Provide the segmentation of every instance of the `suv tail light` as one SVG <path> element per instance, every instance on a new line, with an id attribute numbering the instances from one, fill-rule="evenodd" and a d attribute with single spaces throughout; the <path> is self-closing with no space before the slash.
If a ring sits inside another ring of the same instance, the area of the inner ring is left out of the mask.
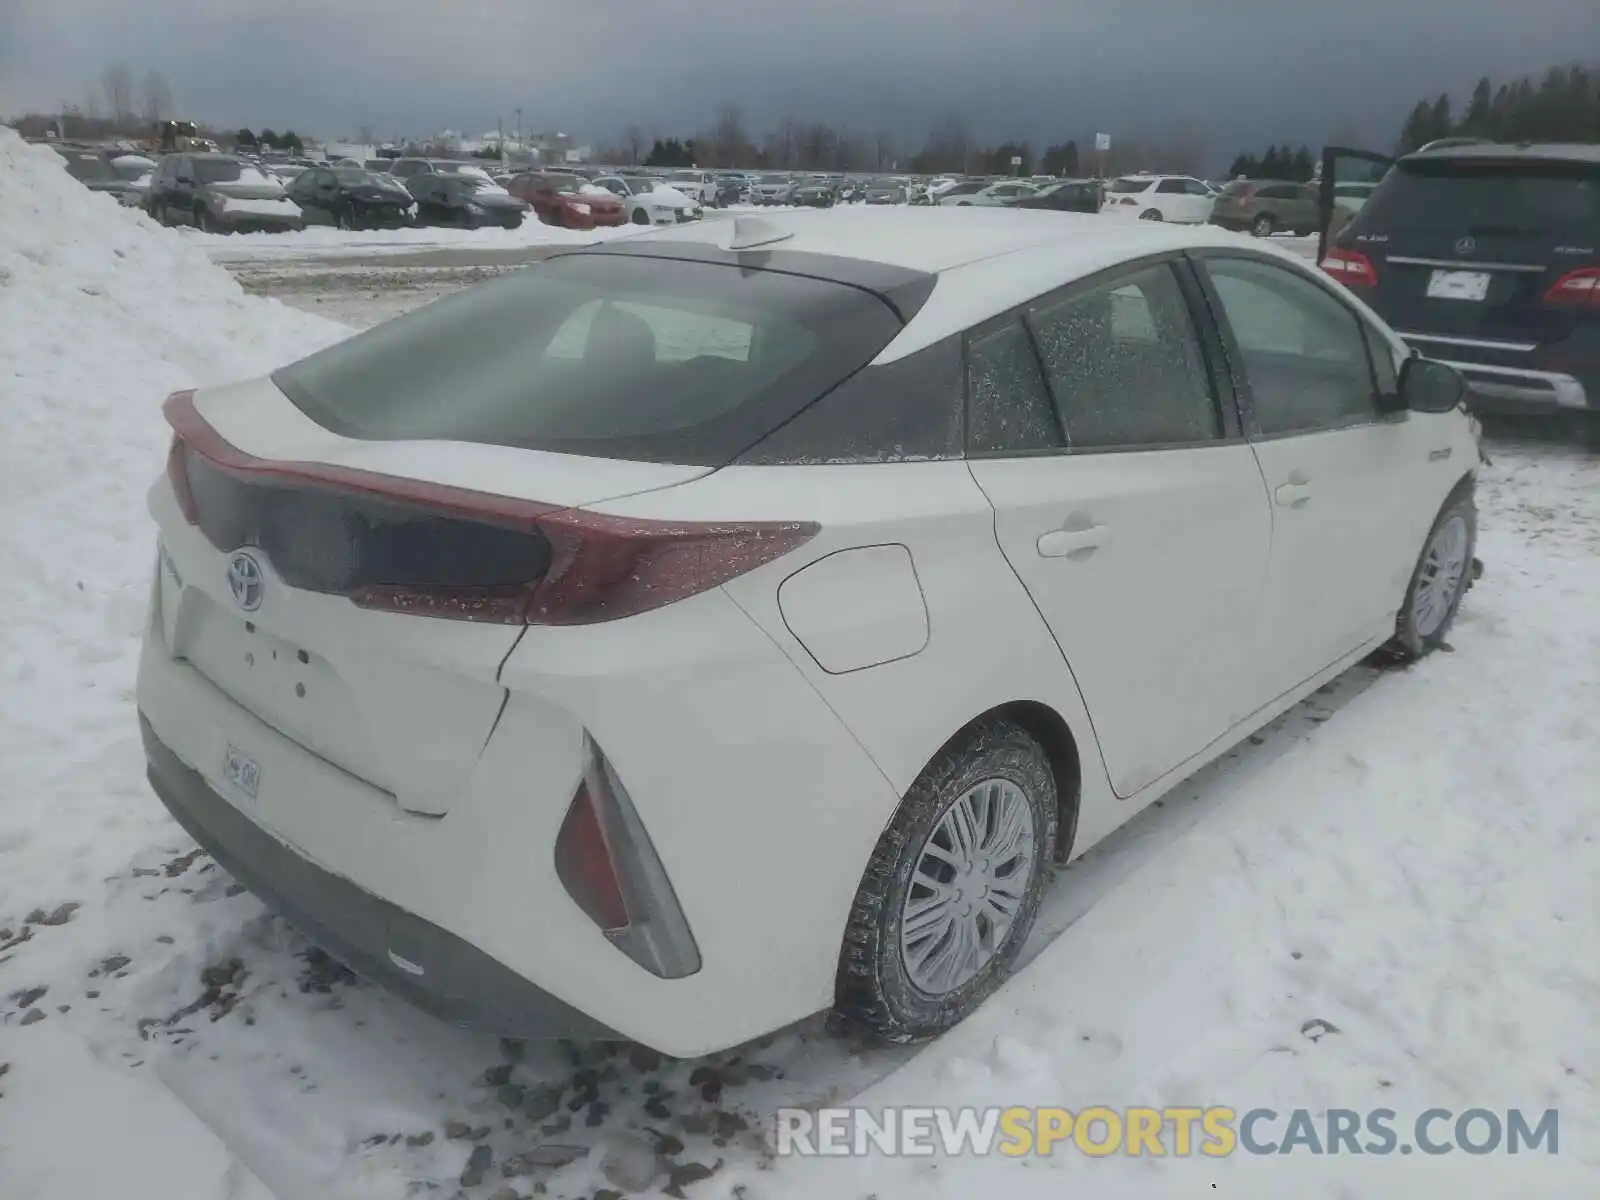
<path id="1" fill-rule="evenodd" d="M 1567 272 L 1551 287 L 1544 297 L 1545 303 L 1585 307 L 1600 310 L 1600 267 L 1584 267 Z"/>
<path id="2" fill-rule="evenodd" d="M 1349 286 L 1376 286 L 1378 278 L 1374 265 L 1366 255 L 1357 251 L 1335 247 L 1329 250 L 1320 265 L 1322 270 Z"/>
<path id="3" fill-rule="evenodd" d="M 625 618 L 708 591 L 787 553 L 815 537 L 820 526 L 804 522 L 672 522 L 613 516 L 327 464 L 263 460 L 244 453 L 223 439 L 195 410 L 191 391 L 169 396 L 165 412 L 176 433 L 168 456 L 167 475 L 185 518 L 225 553 L 246 545 L 260 548 L 289 587 L 346 597 L 363 608 L 422 616 L 504 624 L 579 625 Z"/>
<path id="4" fill-rule="evenodd" d="M 585 772 L 556 838 L 555 863 L 558 878 L 578 906 L 621 951 L 660 978 L 675 979 L 695 974 L 702 964 L 698 949 L 670 882 L 630 798 L 612 766 L 594 742 L 585 737 Z"/>

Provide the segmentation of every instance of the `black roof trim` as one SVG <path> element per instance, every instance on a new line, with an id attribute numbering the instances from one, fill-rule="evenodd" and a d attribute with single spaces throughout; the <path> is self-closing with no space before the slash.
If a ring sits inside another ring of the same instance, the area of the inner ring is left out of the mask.
<path id="1" fill-rule="evenodd" d="M 801 251 L 762 248 L 736 252 L 700 242 L 678 242 L 627 238 L 556 252 L 550 259 L 575 254 L 655 258 L 723 265 L 745 270 L 771 271 L 833 282 L 872 292 L 891 306 L 904 324 L 909 322 L 931 294 L 938 275 L 871 260 Z"/>

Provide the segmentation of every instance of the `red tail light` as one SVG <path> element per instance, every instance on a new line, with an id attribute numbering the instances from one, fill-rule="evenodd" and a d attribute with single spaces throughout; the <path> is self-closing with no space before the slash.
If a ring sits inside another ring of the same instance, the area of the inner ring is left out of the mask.
<path id="1" fill-rule="evenodd" d="M 1337 247 L 1330 249 L 1320 264 L 1322 270 L 1349 286 L 1375 287 L 1379 279 L 1374 265 L 1366 255 L 1356 251 Z"/>
<path id="2" fill-rule="evenodd" d="M 1600 310 L 1600 267 L 1584 267 L 1567 272 L 1551 287 L 1544 297 L 1545 303 L 1588 308 Z"/>
<path id="3" fill-rule="evenodd" d="M 608 759 L 588 735 L 584 735 L 584 773 L 555 841 L 556 874 L 571 898 L 617 948 L 658 977 L 674 979 L 694 974 L 702 966 L 698 948 L 673 888 L 631 798 Z"/>
<path id="4" fill-rule="evenodd" d="M 558 878 L 577 904 L 604 932 L 617 932 L 629 926 L 628 914 L 616 870 L 593 798 L 585 781 L 579 787 L 558 834 L 555 853 Z"/>
<path id="5" fill-rule="evenodd" d="M 327 464 L 263 460 L 246 454 L 223 439 L 195 410 L 191 393 L 177 393 L 167 401 L 166 413 L 177 434 L 169 454 L 168 475 L 185 518 L 225 552 L 249 543 L 265 551 L 280 576 L 293 587 L 346 597 L 363 608 L 441 618 L 509 624 L 572 625 L 602 622 L 643 613 L 717 587 L 803 545 L 820 527 L 804 522 L 676 522 L 612 516 Z"/>

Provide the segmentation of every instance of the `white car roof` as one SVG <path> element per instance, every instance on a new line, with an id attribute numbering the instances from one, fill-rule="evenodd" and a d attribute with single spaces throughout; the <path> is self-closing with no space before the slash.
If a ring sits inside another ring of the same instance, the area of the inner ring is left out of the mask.
<path id="1" fill-rule="evenodd" d="M 860 259 L 938 275 L 939 279 L 925 305 L 875 361 L 893 361 L 1067 283 L 1137 257 L 1193 247 L 1232 246 L 1273 253 L 1303 269 L 1303 260 L 1264 241 L 1213 226 L 1118 220 L 1101 215 L 1015 209 L 934 207 L 895 211 L 867 208 L 788 212 L 754 218 L 787 238 L 768 244 L 774 249 Z M 667 228 L 636 236 L 663 241 L 721 244 L 729 237 L 731 220 L 712 220 L 689 228 Z"/>

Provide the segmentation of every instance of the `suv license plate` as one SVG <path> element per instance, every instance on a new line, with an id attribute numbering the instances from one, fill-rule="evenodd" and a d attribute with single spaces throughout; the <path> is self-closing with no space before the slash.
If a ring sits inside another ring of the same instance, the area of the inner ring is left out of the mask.
<path id="1" fill-rule="evenodd" d="M 1430 276 L 1426 293 L 1429 298 L 1439 298 L 1481 302 L 1486 298 L 1491 276 L 1485 272 L 1434 270 Z"/>
<path id="2" fill-rule="evenodd" d="M 224 775 L 227 781 L 253 799 L 257 798 L 260 778 L 260 769 L 256 762 L 237 748 L 230 745 L 226 749 L 224 764 Z"/>

